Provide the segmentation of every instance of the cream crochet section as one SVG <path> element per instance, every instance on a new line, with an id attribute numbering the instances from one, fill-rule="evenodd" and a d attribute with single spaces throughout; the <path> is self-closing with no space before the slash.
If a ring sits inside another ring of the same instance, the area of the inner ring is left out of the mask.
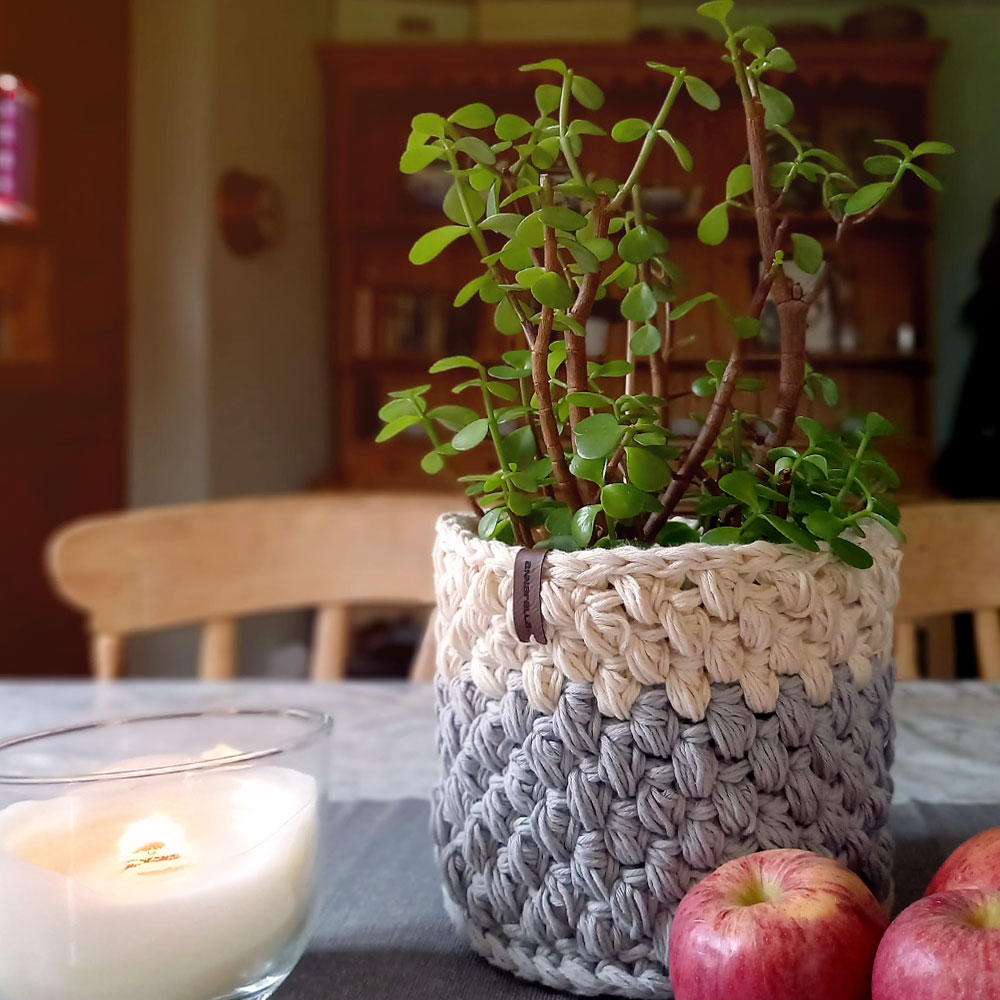
<path id="1" fill-rule="evenodd" d="M 863 544 L 874 557 L 874 566 L 865 570 L 850 568 L 826 551 L 811 553 L 793 546 L 762 542 L 727 547 L 693 543 L 667 549 L 625 547 L 569 553 L 551 551 L 546 561 L 541 600 L 548 644 L 519 642 L 514 626 L 511 600 L 515 547 L 477 538 L 474 517 L 450 513 L 440 518 L 434 556 L 438 607 L 438 670 L 451 679 L 468 663 L 473 681 L 487 696 L 502 698 L 512 674 L 519 672 L 530 706 L 552 713 L 566 680 L 591 683 L 602 714 L 625 720 L 644 685 L 664 685 L 670 705 L 686 719 L 702 720 L 710 699 L 712 682 L 739 682 L 751 711 L 774 712 L 778 700 L 780 675 L 800 675 L 808 697 L 817 706 L 830 700 L 834 666 L 846 663 L 859 687 L 870 680 L 873 662 L 890 657 L 901 554 L 890 533 L 878 525 L 866 526 Z"/>

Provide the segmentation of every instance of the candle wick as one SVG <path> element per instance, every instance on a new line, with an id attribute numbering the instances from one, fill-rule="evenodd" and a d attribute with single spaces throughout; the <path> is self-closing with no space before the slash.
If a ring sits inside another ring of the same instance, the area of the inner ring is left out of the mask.
<path id="1" fill-rule="evenodd" d="M 133 855 L 125 864 L 125 871 L 140 869 L 142 873 L 150 873 L 149 866 L 156 865 L 158 871 L 172 870 L 183 866 L 182 856 L 178 853 L 165 853 L 166 845 L 159 841 L 154 841 L 140 847 L 134 851 Z"/>

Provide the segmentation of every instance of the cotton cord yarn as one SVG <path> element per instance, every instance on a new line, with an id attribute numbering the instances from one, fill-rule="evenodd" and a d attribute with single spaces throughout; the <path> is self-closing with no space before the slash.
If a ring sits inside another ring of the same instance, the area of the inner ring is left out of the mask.
<path id="1" fill-rule="evenodd" d="M 865 543 L 877 561 L 870 571 L 851 570 L 829 557 L 761 543 L 723 548 L 695 545 L 667 551 L 623 549 L 550 554 L 542 594 L 549 645 L 516 642 L 508 604 L 514 549 L 473 537 L 468 519 L 450 515 L 441 521 L 435 557 L 439 600 L 438 722 L 443 774 L 432 803 L 432 828 L 449 916 L 480 955 L 521 977 L 580 994 L 672 997 L 667 967 L 670 922 L 684 891 L 727 859 L 762 849 L 797 846 L 830 855 L 859 873 L 882 901 L 890 895 L 892 844 L 888 825 L 893 734 L 891 703 L 893 669 L 887 655 L 899 555 L 886 533 L 870 531 Z M 851 635 L 845 640 L 833 633 L 834 620 Z M 745 654 L 728 663 L 721 658 L 736 648 Z M 792 648 L 809 663 L 787 662 Z M 783 651 L 772 659 L 765 637 Z"/>
<path id="2" fill-rule="evenodd" d="M 748 706 L 757 713 L 775 710 L 781 675 L 800 675 L 809 701 L 819 706 L 831 698 L 833 665 L 846 663 L 859 687 L 870 680 L 873 661 L 890 658 L 901 554 L 888 531 L 878 525 L 869 526 L 863 543 L 876 561 L 867 571 L 851 568 L 827 551 L 812 553 L 794 546 L 763 542 L 728 547 L 693 543 L 670 549 L 625 547 L 548 555 L 541 596 L 547 643 L 518 641 L 512 610 L 514 547 L 477 538 L 469 516 L 445 515 L 440 519 L 434 557 L 438 608 L 438 671 L 452 678 L 467 666 L 475 685 L 495 699 L 503 696 L 509 674 L 519 672 L 531 707 L 552 713 L 565 682 L 591 683 L 601 713 L 625 720 L 644 685 L 664 684 L 670 705 L 686 719 L 704 718 L 714 683 L 739 682 Z"/>

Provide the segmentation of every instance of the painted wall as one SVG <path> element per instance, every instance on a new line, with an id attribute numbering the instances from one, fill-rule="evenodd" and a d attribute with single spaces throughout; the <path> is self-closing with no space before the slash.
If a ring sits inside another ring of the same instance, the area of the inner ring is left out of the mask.
<path id="1" fill-rule="evenodd" d="M 316 42 L 330 32 L 330 0 L 134 0 L 132 7 L 132 124 L 130 502 L 141 506 L 306 488 L 328 465 L 321 180 L 323 133 Z M 284 197 L 286 232 L 280 245 L 251 259 L 236 258 L 223 245 L 214 225 L 215 186 L 221 173 L 232 166 L 273 179 Z M 271 616 L 248 623 L 241 636 L 241 670 L 261 673 L 276 645 L 305 635 L 301 616 Z M 187 631 L 137 641 L 130 665 L 134 673 L 191 673 L 195 638 Z"/>

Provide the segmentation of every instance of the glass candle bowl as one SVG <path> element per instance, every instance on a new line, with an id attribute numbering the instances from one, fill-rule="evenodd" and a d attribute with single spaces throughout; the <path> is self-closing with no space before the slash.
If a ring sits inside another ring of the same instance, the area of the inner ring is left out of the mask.
<path id="1" fill-rule="evenodd" d="M 239 710 L 162 715 L 60 729 L 0 743 L 0 1000 L 132 1000 L 143 995 L 162 1000 L 265 1000 L 283 982 L 302 954 L 311 933 L 316 907 L 316 872 L 323 821 L 331 720 L 311 712 Z"/>

